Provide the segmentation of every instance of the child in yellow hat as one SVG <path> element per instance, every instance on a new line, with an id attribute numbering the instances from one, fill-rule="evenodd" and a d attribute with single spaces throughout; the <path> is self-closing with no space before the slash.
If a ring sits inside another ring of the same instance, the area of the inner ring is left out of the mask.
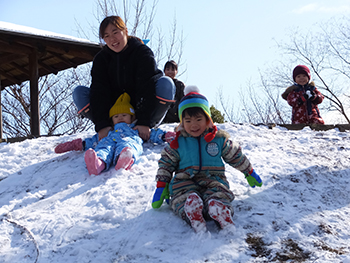
<path id="1" fill-rule="evenodd" d="M 137 130 L 134 130 L 134 122 L 136 119 L 134 109 L 130 102 L 130 97 L 127 93 L 123 93 L 117 100 L 110 110 L 109 115 L 115 128 L 109 132 L 108 136 L 98 141 L 98 134 L 96 134 L 91 138 L 84 140 L 78 139 L 58 145 L 55 149 L 55 153 L 61 153 L 73 150 L 87 150 L 84 157 L 87 168 L 90 175 L 93 174 L 98 175 L 103 171 L 109 169 L 111 165 L 115 165 L 115 169 L 129 169 L 142 153 L 143 151 L 142 140 L 139 135 Z M 150 140 L 154 143 L 162 143 L 165 141 L 170 141 L 174 136 L 174 132 L 166 132 L 160 129 L 152 129 Z"/>

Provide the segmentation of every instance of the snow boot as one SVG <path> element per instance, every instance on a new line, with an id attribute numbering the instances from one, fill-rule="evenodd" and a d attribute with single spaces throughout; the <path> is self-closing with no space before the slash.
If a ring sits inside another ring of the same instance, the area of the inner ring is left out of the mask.
<path id="1" fill-rule="evenodd" d="M 162 122 L 169 108 L 175 101 L 174 99 L 176 91 L 176 88 L 173 81 L 170 77 L 164 76 L 162 76 L 162 77 L 158 79 L 155 87 L 156 99 L 155 103 L 155 107 L 151 115 L 150 126 L 151 127 L 158 127 Z"/>
<path id="2" fill-rule="evenodd" d="M 206 232 L 207 228 L 206 227 L 206 223 L 203 217 L 202 210 L 203 212 L 203 202 L 199 196 L 195 193 L 191 193 L 187 198 L 185 203 L 184 208 L 186 215 L 189 220 L 192 227 L 196 233 L 202 232 Z"/>
<path id="3" fill-rule="evenodd" d="M 130 169 L 134 162 L 133 155 L 131 148 L 127 147 L 125 147 L 121 152 L 117 158 L 115 168 L 115 170 L 123 169 L 127 170 Z"/>
<path id="4" fill-rule="evenodd" d="M 227 207 L 221 202 L 217 200 L 213 199 L 211 199 L 208 203 L 208 213 L 210 217 L 218 223 L 221 229 L 227 228 L 234 225 L 231 214 L 231 210 Z"/>
<path id="5" fill-rule="evenodd" d="M 99 175 L 105 168 L 105 164 L 102 160 L 97 157 L 96 152 L 92 149 L 91 148 L 87 150 L 84 156 L 85 161 L 89 174 L 89 175 L 93 174 L 95 175 Z"/>
<path id="6" fill-rule="evenodd" d="M 86 119 L 92 120 L 92 114 L 89 106 L 86 108 L 85 108 L 79 112 L 78 113 L 78 114 L 82 119 L 84 118 L 88 118 Z"/>
<path id="7" fill-rule="evenodd" d="M 153 127 L 159 127 L 163 120 L 170 106 L 173 102 L 174 101 L 166 101 L 159 99 L 158 100 L 156 104 L 156 107 L 152 114 L 151 115 L 151 119 L 150 126 Z"/>
<path id="8" fill-rule="evenodd" d="M 70 151 L 82 151 L 83 149 L 83 143 L 81 138 L 75 140 L 62 143 L 56 146 L 54 150 L 56 154 L 57 153 L 64 153 Z"/>

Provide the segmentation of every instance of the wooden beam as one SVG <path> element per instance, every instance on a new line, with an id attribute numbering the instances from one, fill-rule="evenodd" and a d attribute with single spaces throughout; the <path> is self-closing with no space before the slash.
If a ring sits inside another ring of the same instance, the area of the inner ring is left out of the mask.
<path id="1" fill-rule="evenodd" d="M 29 55 L 18 54 L 14 54 L 10 53 L 8 54 L 4 54 L 6 55 L 1 54 L 0 61 L 0 65 L 9 63 L 16 60 L 23 58 L 27 58 L 28 56 Z"/>
<path id="2" fill-rule="evenodd" d="M 77 47 L 75 48 L 71 47 L 67 50 L 68 49 L 64 50 L 61 48 L 56 47 L 52 45 L 53 46 L 47 46 L 46 49 L 47 51 L 56 53 L 68 55 L 74 57 L 76 57 L 92 61 L 94 57 L 97 53 L 96 50 L 90 49 L 92 50 L 82 49 L 81 47 Z"/>
<path id="3" fill-rule="evenodd" d="M 36 136 L 40 136 L 40 119 L 39 100 L 39 96 L 38 81 L 39 77 L 38 68 L 38 55 L 35 49 L 29 56 L 29 61 L 30 83 L 30 88 L 31 110 L 31 122 L 30 120 L 31 128 L 31 135 Z"/>
<path id="4" fill-rule="evenodd" d="M 41 61 L 38 61 L 38 64 L 43 68 L 56 75 L 58 74 L 58 70 L 54 68 L 53 67 L 48 65 L 45 63 Z"/>
<path id="5" fill-rule="evenodd" d="M 15 84 L 19 85 L 23 82 L 19 80 L 15 77 L 1 70 L 0 71 L 0 75 L 4 76 L 7 80 L 12 82 L 11 86 L 12 85 Z"/>
<path id="6" fill-rule="evenodd" d="M 53 55 L 67 65 L 67 66 L 76 68 L 79 65 L 74 62 L 66 58 L 62 55 L 61 54 L 50 51 L 51 52 L 47 52 Z"/>
<path id="7" fill-rule="evenodd" d="M 29 72 L 25 67 L 21 66 L 15 62 L 13 62 L 9 64 L 11 64 L 11 65 L 26 75 L 29 76 Z"/>
<path id="8" fill-rule="evenodd" d="M 0 50 L 1 50 L 4 52 L 6 52 L 20 54 L 30 54 L 31 50 L 31 49 L 23 45 L 22 45 L 15 43 L 8 43 L 1 41 L 0 44 Z"/>

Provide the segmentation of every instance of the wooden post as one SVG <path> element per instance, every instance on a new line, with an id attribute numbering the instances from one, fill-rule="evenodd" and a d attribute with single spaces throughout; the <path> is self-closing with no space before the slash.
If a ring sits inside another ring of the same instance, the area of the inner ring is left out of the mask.
<path id="1" fill-rule="evenodd" d="M 30 121 L 31 129 L 31 135 L 36 136 L 40 136 L 40 119 L 39 100 L 38 81 L 39 77 L 38 68 L 38 55 L 36 50 L 34 50 L 29 56 L 29 63 L 30 85 L 30 89 L 31 111 L 31 117 Z"/>

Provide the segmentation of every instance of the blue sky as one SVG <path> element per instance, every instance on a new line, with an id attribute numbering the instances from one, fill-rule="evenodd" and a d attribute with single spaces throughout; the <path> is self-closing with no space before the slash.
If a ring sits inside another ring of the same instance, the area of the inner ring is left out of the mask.
<path id="1" fill-rule="evenodd" d="M 224 94 L 232 100 L 238 97 L 239 90 L 245 87 L 250 80 L 257 82 L 259 78 L 259 72 L 279 59 L 275 41 L 288 41 L 288 32 L 292 29 L 299 28 L 301 33 L 317 28 L 317 23 L 324 23 L 333 18 L 350 14 L 350 0 L 317 1 L 297 0 L 292 1 L 282 0 L 249 0 L 245 1 L 231 0 L 219 0 L 215 1 L 203 0 L 159 0 L 155 21 L 156 25 L 161 27 L 163 32 L 168 32 L 175 15 L 176 15 L 178 29 L 183 31 L 185 41 L 182 67 L 187 69 L 185 73 L 178 78 L 188 84 L 193 84 L 198 86 L 203 94 L 207 96 L 211 103 L 217 104 L 217 91 L 221 86 Z M 62 0 L 58 1 L 48 0 L 0 0 L 0 21 L 8 22 L 72 36 L 78 36 L 76 20 L 87 32 L 92 24 L 96 24 L 95 12 L 96 0 Z M 163 68 L 163 63 L 158 67 Z M 94 41 L 98 39 L 88 39 Z M 291 69 L 296 65 L 291 65 Z"/>

